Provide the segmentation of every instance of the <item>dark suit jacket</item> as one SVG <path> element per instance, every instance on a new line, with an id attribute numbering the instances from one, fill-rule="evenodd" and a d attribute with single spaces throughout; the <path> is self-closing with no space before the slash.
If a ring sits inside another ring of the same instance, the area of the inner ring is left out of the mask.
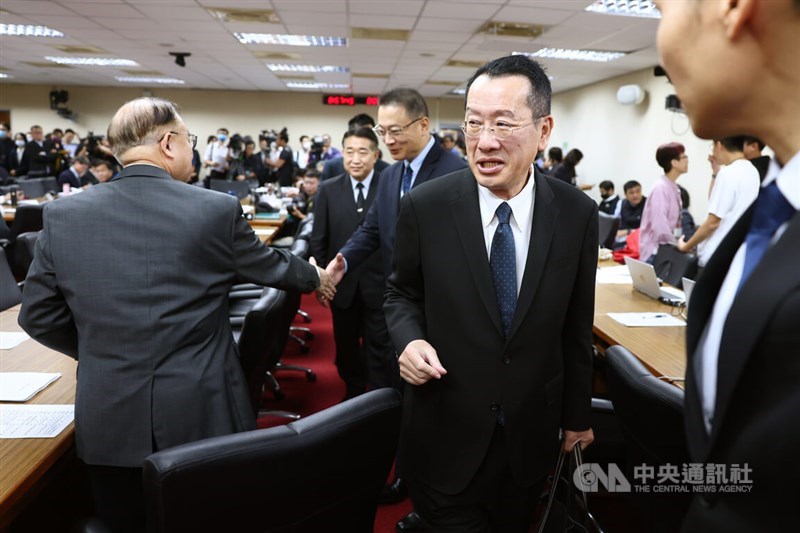
<path id="1" fill-rule="evenodd" d="M 497 420 L 497 407 L 503 405 L 509 459 L 513 477 L 524 488 L 538 481 L 555 463 L 559 446 L 559 427 L 577 431 L 588 430 L 591 398 L 592 331 L 598 239 L 597 205 L 576 188 L 536 171 L 531 242 L 510 336 L 505 340 L 483 235 L 476 181 L 469 168 L 425 184 L 402 198 L 392 267 L 384 307 L 391 336 L 398 353 L 412 340 L 425 339 L 433 346 L 448 374 L 420 386 L 406 386 L 403 435 L 408 465 L 414 477 L 437 490 L 450 494 L 462 491 L 475 474 L 487 451 Z"/>
<path id="2" fill-rule="evenodd" d="M 161 449 L 200 439 L 255 428 L 255 420 L 229 323 L 228 291 L 238 278 L 262 285 L 309 291 L 319 284 L 317 273 L 308 263 L 287 253 L 264 246 L 244 219 L 237 198 L 175 181 L 162 169 L 147 165 L 130 165 L 111 182 L 45 205 L 44 228 L 37 242 L 35 256 L 27 278 L 19 323 L 36 341 L 79 360 L 75 408 L 77 455 L 89 464 L 136 467 L 153 451 L 153 442 Z"/>
<path id="3" fill-rule="evenodd" d="M 377 250 L 381 249 L 386 279 L 391 274 L 392 268 L 391 263 L 397 217 L 399 212 L 400 190 L 405 161 L 398 161 L 382 173 L 377 195 L 362 224 L 341 250 L 348 263 L 348 269 L 355 268 L 368 258 Z M 431 179 L 465 168 L 467 163 L 450 152 L 443 150 L 438 142 L 434 142 L 421 167 L 414 181 L 413 189 Z"/>
<path id="4" fill-rule="evenodd" d="M 362 222 L 377 193 L 380 177 L 376 172 L 371 180 L 363 211 L 358 213 L 349 175 L 343 174 L 321 184 L 314 208 L 314 225 L 310 245 L 311 254 L 321 264 L 325 265 L 332 259 Z M 381 308 L 385 283 L 380 249 L 358 267 L 349 272 L 337 286 L 337 292 L 332 304 L 337 307 L 345 308 L 350 307 L 357 293 L 371 308 Z"/>
<path id="5" fill-rule="evenodd" d="M 331 159 L 325 162 L 323 169 L 320 175 L 320 181 L 325 181 L 345 173 L 343 161 L 343 157 L 336 157 L 338 158 Z M 388 163 L 381 159 L 379 159 L 375 164 L 375 173 L 381 173 L 390 166 Z"/>
<path id="6" fill-rule="evenodd" d="M 77 188 L 81 188 L 81 179 L 74 174 L 69 167 L 58 175 L 57 180 L 59 186 L 63 186 L 64 184 L 68 184 L 72 187 Z"/>
<path id="7" fill-rule="evenodd" d="M 800 411 L 800 236 L 800 216 L 795 214 L 788 228 L 777 243 L 768 250 L 736 297 L 726 321 L 720 347 L 714 421 L 711 436 L 705 430 L 697 380 L 693 367 L 701 337 L 709 319 L 720 288 L 733 258 L 748 230 L 753 212 L 752 206 L 730 231 L 707 264 L 692 294 L 687 330 L 686 428 L 690 452 L 694 461 L 730 465 L 747 463 L 751 469 L 752 493 L 743 495 L 717 493 L 694 499 L 685 524 L 686 531 L 779 531 L 796 521 L 796 509 L 800 494 L 795 482 L 800 474 L 800 427 L 797 422 Z"/>
<path id="8" fill-rule="evenodd" d="M 50 141 L 43 141 L 43 145 L 39 146 L 35 141 L 29 141 L 26 145 L 17 175 L 46 176 L 52 171 L 52 163 L 54 159 L 54 155 L 50 153 L 55 147 Z"/>

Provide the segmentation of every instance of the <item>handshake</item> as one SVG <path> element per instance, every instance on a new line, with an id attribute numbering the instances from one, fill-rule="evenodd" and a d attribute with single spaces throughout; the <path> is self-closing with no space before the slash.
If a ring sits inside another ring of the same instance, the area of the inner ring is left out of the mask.
<path id="1" fill-rule="evenodd" d="M 316 267 L 320 278 L 320 284 L 316 291 L 318 301 L 328 309 L 330 300 L 332 300 L 336 292 L 336 287 L 343 277 L 345 273 L 345 261 L 343 255 L 338 253 L 335 258 L 331 260 L 324 270 L 318 266 L 314 257 L 309 258 L 309 263 Z"/>

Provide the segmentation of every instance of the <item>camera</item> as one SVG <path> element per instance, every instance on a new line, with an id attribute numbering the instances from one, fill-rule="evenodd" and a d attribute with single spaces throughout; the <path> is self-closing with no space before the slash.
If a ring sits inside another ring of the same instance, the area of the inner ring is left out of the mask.
<path id="1" fill-rule="evenodd" d="M 261 130 L 259 137 L 259 141 L 264 140 L 266 141 L 268 145 L 272 145 L 273 143 L 277 142 L 277 134 L 274 129 L 270 130 Z"/>

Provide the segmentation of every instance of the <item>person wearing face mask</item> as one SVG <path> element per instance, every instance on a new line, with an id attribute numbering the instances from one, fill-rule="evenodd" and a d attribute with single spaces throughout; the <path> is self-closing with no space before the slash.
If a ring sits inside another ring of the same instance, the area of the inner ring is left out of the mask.
<path id="1" fill-rule="evenodd" d="M 27 142 L 25 134 L 21 133 L 17 133 L 14 137 L 13 145 L 8 155 L 8 165 L 6 168 L 11 176 L 21 176 L 25 174 L 23 167 L 23 158 Z"/>
<path id="2" fill-rule="evenodd" d="M 228 164 L 228 156 L 229 152 L 228 145 L 228 130 L 220 127 L 217 131 L 217 138 L 216 142 L 210 143 L 206 148 L 203 159 L 205 166 L 211 169 L 205 180 L 205 184 L 206 188 L 210 188 L 210 179 L 226 179 Z"/>
<path id="3" fill-rule="evenodd" d="M 307 169 L 309 157 L 312 144 L 310 138 L 306 135 L 302 135 L 299 140 L 300 142 L 300 148 L 294 152 L 294 163 L 297 169 Z"/>

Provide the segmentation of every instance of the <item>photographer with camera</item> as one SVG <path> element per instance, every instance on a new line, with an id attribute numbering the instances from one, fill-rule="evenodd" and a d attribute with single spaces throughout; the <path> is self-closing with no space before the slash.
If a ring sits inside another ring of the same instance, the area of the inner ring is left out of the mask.
<path id="1" fill-rule="evenodd" d="M 244 142 L 244 151 L 236 158 L 230 161 L 230 169 L 227 180 L 246 181 L 250 183 L 251 188 L 259 187 L 259 177 L 262 173 L 263 168 L 259 154 L 255 154 L 255 143 L 249 136 Z"/>
<path id="2" fill-rule="evenodd" d="M 267 165 L 275 170 L 274 176 L 281 187 L 291 187 L 293 183 L 294 167 L 292 150 L 288 145 L 289 137 L 286 128 L 283 128 L 276 138 L 277 154 L 267 161 Z"/>

